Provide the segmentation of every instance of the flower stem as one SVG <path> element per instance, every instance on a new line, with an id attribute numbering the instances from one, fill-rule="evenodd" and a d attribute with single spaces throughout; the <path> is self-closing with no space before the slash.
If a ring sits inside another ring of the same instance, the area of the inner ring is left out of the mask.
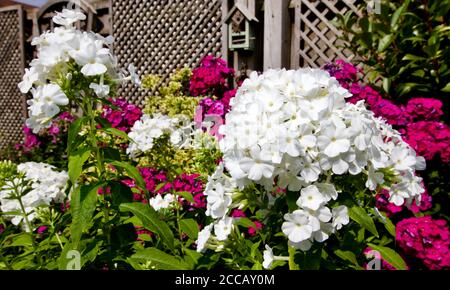
<path id="1" fill-rule="evenodd" d="M 60 237 L 53 223 L 52 222 L 51 226 L 54 233 L 57 239 L 62 250 L 64 249 L 64 247 Z"/>
<path id="2" fill-rule="evenodd" d="M 42 258 L 38 253 L 38 248 L 36 244 L 35 236 L 33 234 L 33 229 L 31 223 L 28 218 L 28 215 L 23 204 L 21 197 L 21 195 L 18 190 L 15 186 L 14 190 L 22 212 L 23 216 L 23 217 L 28 228 L 31 239 L 32 246 L 34 250 L 34 254 L 37 258 L 39 263 L 39 267 L 43 266 L 42 265 Z"/>
<path id="3" fill-rule="evenodd" d="M 182 241 L 182 233 L 180 223 L 179 205 L 180 204 L 177 204 L 176 207 L 176 213 L 177 221 L 178 233 L 180 238 L 180 242 Z M 185 251 L 184 250 L 183 243 L 180 243 L 181 244 L 181 248 L 183 255 Z M 175 195 L 177 198 L 178 200 L 178 195 Z"/>
<path id="4" fill-rule="evenodd" d="M 295 248 L 292 247 L 288 245 L 289 259 L 289 269 L 292 270 L 300 270 L 300 267 L 295 263 L 295 259 L 294 261 L 296 251 Z"/>
<path id="5" fill-rule="evenodd" d="M 86 106 L 85 111 L 89 119 L 89 126 L 90 124 L 89 133 L 89 137 L 92 147 L 95 151 L 97 166 L 98 181 L 101 181 L 105 172 L 105 169 L 102 155 L 99 148 L 98 144 L 98 140 L 95 134 L 96 130 L 96 126 L 97 124 L 95 119 L 95 115 L 93 110 L 94 103 L 90 97 L 85 97 L 86 103 L 85 101 Z M 107 243 L 109 248 L 111 248 L 111 229 L 109 223 L 109 211 L 106 200 L 104 200 L 104 204 L 103 213 L 105 221 L 103 231 L 106 237 Z"/>
<path id="6" fill-rule="evenodd" d="M 105 171 L 103 160 L 98 144 L 96 136 L 95 137 L 96 125 L 95 116 L 93 112 L 93 102 L 88 100 L 87 105 L 86 112 L 90 120 L 90 126 L 89 135 L 92 147 L 93 147 L 95 151 L 98 170 L 98 175 L 99 181 Z"/>

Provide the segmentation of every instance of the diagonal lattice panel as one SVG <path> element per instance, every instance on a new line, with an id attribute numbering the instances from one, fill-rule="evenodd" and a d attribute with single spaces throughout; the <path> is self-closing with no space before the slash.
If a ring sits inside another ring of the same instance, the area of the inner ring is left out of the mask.
<path id="1" fill-rule="evenodd" d="M 4 149 L 7 145 L 19 142 L 22 138 L 22 129 L 26 115 L 25 104 L 25 97 L 18 88 L 18 83 L 22 80 L 23 68 L 23 42 L 22 27 L 23 23 L 22 12 L 19 8 L 9 8 L 7 9 L 0 9 L 0 100 L 0 149 Z"/>
<path id="2" fill-rule="evenodd" d="M 338 38 L 341 33 L 338 28 L 333 25 L 332 21 L 336 19 L 336 14 L 343 14 L 351 10 L 359 15 L 361 11 L 358 11 L 357 7 L 361 0 L 334 0 L 336 1 L 326 0 L 321 1 L 313 0 L 294 0 L 295 12 L 295 21 L 294 26 L 295 32 L 292 44 L 291 67 L 295 68 L 307 66 L 320 67 L 328 62 L 338 59 L 350 60 L 355 57 L 348 49 L 342 49 L 342 42 Z"/>
<path id="3" fill-rule="evenodd" d="M 140 75 L 155 74 L 162 76 L 163 83 L 167 83 L 170 75 L 176 70 L 186 66 L 193 68 L 198 65 L 203 57 L 209 54 L 219 55 L 221 49 L 222 23 L 221 0 L 216 0 L 112 0 L 112 12 L 113 34 L 116 40 L 114 51 L 118 58 L 120 67 L 125 68 L 132 62 Z M 129 84 L 127 84 L 120 89 L 119 94 L 137 105 L 142 105 L 149 93 Z"/>

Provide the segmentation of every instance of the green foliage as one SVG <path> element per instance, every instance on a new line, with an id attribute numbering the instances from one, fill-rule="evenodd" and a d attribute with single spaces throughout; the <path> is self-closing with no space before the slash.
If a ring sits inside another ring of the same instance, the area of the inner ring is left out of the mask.
<path id="1" fill-rule="evenodd" d="M 149 269 L 175 270 L 187 270 L 191 267 L 187 263 L 171 255 L 165 253 L 155 248 L 147 248 L 137 252 L 132 256 L 131 256 L 130 260 L 135 260 L 136 262 L 140 261 L 146 264 L 146 268 Z"/>
<path id="2" fill-rule="evenodd" d="M 131 212 L 141 221 L 143 226 L 147 229 L 155 233 L 159 236 L 166 246 L 173 249 L 174 245 L 174 237 L 172 232 L 168 225 L 164 222 L 156 211 L 151 207 L 145 204 L 139 203 L 130 203 L 126 204 L 121 204 L 120 209 L 127 212 L 127 211 Z"/>
<path id="3" fill-rule="evenodd" d="M 78 248 L 78 244 L 81 239 L 82 233 L 89 228 L 88 227 L 92 225 L 91 221 L 92 217 L 97 205 L 98 191 L 102 184 L 98 184 L 91 186 L 86 186 L 76 187 L 72 194 L 71 203 L 71 212 L 73 217 L 71 227 L 71 239 L 75 250 Z"/>
<path id="4" fill-rule="evenodd" d="M 381 89 L 387 94 L 395 98 L 405 99 L 412 96 L 419 96 L 426 94 L 427 96 L 448 99 L 448 89 L 450 85 L 450 68 L 447 61 L 450 56 L 450 0 L 440 0 L 420 1 L 416 0 L 398 1 L 383 1 L 381 3 L 381 14 L 371 13 L 359 17 L 350 12 L 345 15 L 338 15 L 340 28 L 344 31 L 343 37 L 347 43 L 347 47 L 361 57 L 362 62 L 370 68 L 369 76 L 372 81 L 382 79 Z M 364 2 L 360 8 L 365 13 L 365 4 Z"/>
<path id="5" fill-rule="evenodd" d="M 167 85 L 161 86 L 157 89 L 157 86 L 161 84 L 161 80 L 158 76 L 152 75 L 145 76 L 143 79 L 143 88 L 148 89 L 154 92 L 156 91 L 159 93 L 154 96 L 150 96 L 146 99 L 146 103 L 144 113 L 151 115 L 158 113 L 173 117 L 179 115 L 186 115 L 192 119 L 193 117 L 200 98 L 192 97 L 189 94 L 189 84 L 192 72 L 188 67 L 183 69 L 179 70 L 172 76 Z"/>
<path id="6" fill-rule="evenodd" d="M 358 206 L 354 206 L 350 208 L 348 213 L 350 218 L 359 224 L 364 228 L 373 234 L 377 237 L 379 237 L 379 235 L 375 226 L 375 224 L 372 218 L 368 215 L 364 209 Z"/>
<path id="7" fill-rule="evenodd" d="M 10 179 L 16 175 L 17 173 L 17 165 L 9 160 L 4 160 L 6 161 L 0 161 L 0 189 L 5 183 L 5 181 Z"/>
<path id="8" fill-rule="evenodd" d="M 372 244 L 368 245 L 374 250 L 378 251 L 381 255 L 381 257 L 394 267 L 399 270 L 405 270 L 408 268 L 407 267 L 404 261 L 399 254 L 398 254 L 393 250 L 387 247 L 380 246 Z"/>
<path id="9" fill-rule="evenodd" d="M 140 167 L 146 167 L 157 168 L 166 172 L 169 176 L 173 178 L 182 173 L 193 174 L 201 174 L 206 179 L 208 175 L 212 174 L 216 168 L 216 161 L 222 156 L 216 145 L 214 148 L 206 149 L 207 148 L 190 149 L 174 149 L 169 140 L 169 136 L 164 136 L 155 140 L 155 144 L 152 150 L 139 158 L 138 163 Z M 205 134 L 205 138 L 211 139 L 214 145 L 216 143 L 215 138 Z"/>

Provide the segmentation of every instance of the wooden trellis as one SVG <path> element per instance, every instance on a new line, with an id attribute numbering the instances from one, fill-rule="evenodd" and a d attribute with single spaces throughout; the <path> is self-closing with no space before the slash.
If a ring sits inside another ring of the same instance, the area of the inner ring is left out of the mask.
<path id="1" fill-rule="evenodd" d="M 319 1 L 309 0 L 292 0 L 291 5 L 295 11 L 294 22 L 292 26 L 291 53 L 291 68 L 297 68 L 306 66 L 315 67 L 320 67 L 326 63 L 337 59 L 352 60 L 355 56 L 352 52 L 346 49 L 342 49 L 342 43 L 338 38 L 341 33 L 341 31 L 333 25 L 332 20 L 335 20 L 337 14 L 344 14 L 349 11 L 352 10 L 360 16 L 361 14 L 357 7 L 360 2 L 365 2 L 361 0 L 323 0 Z"/>
<path id="2" fill-rule="evenodd" d="M 113 34 L 116 40 L 114 51 L 118 58 L 120 67 L 126 68 L 131 63 L 135 65 L 140 75 L 159 74 L 165 83 L 174 71 L 185 66 L 195 67 L 205 55 L 210 54 L 219 55 L 221 50 L 222 22 L 221 0 L 112 0 L 112 12 Z M 149 92 L 140 89 L 128 83 L 118 93 L 137 105 L 142 105 Z"/>
<path id="3" fill-rule="evenodd" d="M 4 148 L 9 144 L 19 142 L 22 138 L 22 129 L 26 115 L 25 98 L 18 88 L 17 84 L 21 81 L 24 68 L 23 35 L 23 12 L 21 6 L 11 6 L 6 8 L 0 8 L 0 148 Z"/>

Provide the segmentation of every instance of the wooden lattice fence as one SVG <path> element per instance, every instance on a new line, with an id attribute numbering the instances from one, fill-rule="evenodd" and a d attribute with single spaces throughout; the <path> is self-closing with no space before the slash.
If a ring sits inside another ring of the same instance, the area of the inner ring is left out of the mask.
<path id="1" fill-rule="evenodd" d="M 292 0 L 291 7 L 295 10 L 294 15 L 294 22 L 292 26 L 291 53 L 291 68 L 297 68 L 306 66 L 319 67 L 336 59 L 352 60 L 355 56 L 352 52 L 346 49 L 342 49 L 342 42 L 338 38 L 341 32 L 331 21 L 336 20 L 336 14 L 344 14 L 351 10 L 361 16 L 361 11 L 358 10 L 357 5 L 365 1 L 359 0 Z"/>
<path id="2" fill-rule="evenodd" d="M 0 150 L 9 144 L 20 141 L 22 137 L 22 128 L 26 114 L 25 97 L 18 88 L 17 84 L 21 81 L 24 68 L 23 33 L 23 12 L 21 6 L 12 6 L 5 8 L 0 8 Z"/>
<path id="3" fill-rule="evenodd" d="M 221 54 L 222 21 L 221 0 L 116 0 L 112 0 L 112 12 L 113 34 L 116 40 L 114 51 L 118 58 L 120 67 L 126 68 L 131 63 L 135 65 L 140 75 L 159 74 L 165 83 L 172 73 L 186 65 L 192 68 L 198 65 L 201 59 L 208 54 Z M 142 104 L 149 93 L 129 84 L 120 89 L 119 94 L 136 104 Z"/>

